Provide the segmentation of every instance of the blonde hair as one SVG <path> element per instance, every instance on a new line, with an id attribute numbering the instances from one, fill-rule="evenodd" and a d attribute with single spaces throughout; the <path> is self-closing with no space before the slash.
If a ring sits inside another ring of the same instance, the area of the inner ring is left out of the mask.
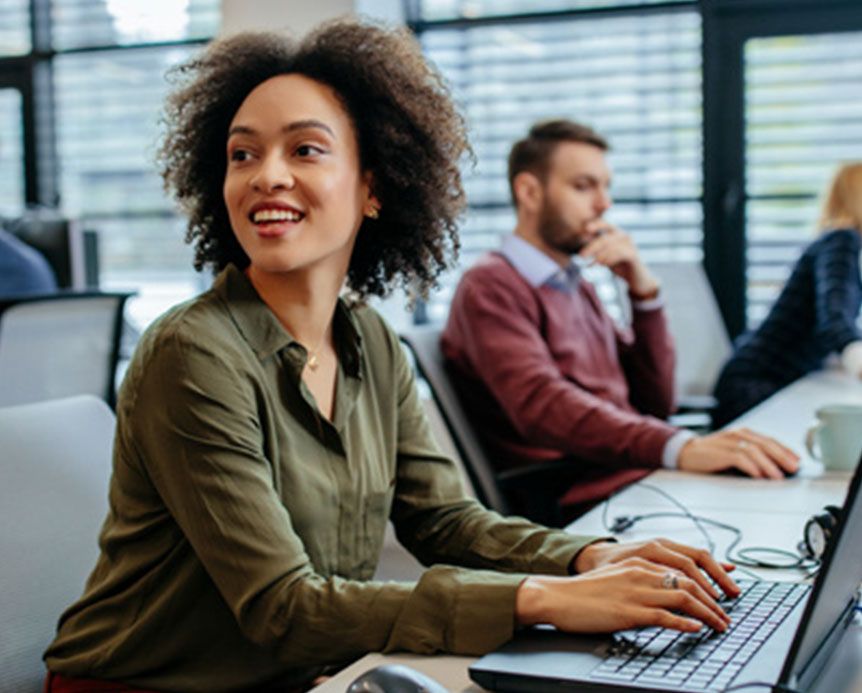
<path id="1" fill-rule="evenodd" d="M 840 228 L 853 228 L 862 233 L 862 162 L 851 162 L 843 165 L 837 170 L 825 195 L 823 202 L 819 224 L 821 231 Z"/>

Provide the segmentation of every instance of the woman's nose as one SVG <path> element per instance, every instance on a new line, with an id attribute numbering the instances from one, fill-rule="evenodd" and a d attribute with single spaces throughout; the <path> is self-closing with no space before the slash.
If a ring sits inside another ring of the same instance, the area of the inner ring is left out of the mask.
<path id="1" fill-rule="evenodd" d="M 267 192 L 282 189 L 292 189 L 295 185 L 295 177 L 289 165 L 279 157 L 275 156 L 270 156 L 261 160 L 259 167 L 250 181 L 253 188 L 260 191 Z"/>

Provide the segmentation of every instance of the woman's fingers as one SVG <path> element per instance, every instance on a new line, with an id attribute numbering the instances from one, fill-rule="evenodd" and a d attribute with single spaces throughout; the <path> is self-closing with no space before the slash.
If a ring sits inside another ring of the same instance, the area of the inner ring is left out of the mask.
<path id="1" fill-rule="evenodd" d="M 648 559 L 671 567 L 681 571 L 716 599 L 720 596 L 711 585 L 702 571 L 711 577 L 725 593 L 731 596 L 737 596 L 741 590 L 727 573 L 725 568 L 715 560 L 711 554 L 704 549 L 699 549 L 664 539 L 659 539 L 645 545 L 644 557 Z"/>
<path id="2" fill-rule="evenodd" d="M 691 580 L 695 582 L 706 593 L 714 599 L 718 599 L 720 595 L 709 582 L 693 558 L 681 552 L 657 543 L 651 550 L 652 554 L 651 559 L 657 562 L 675 569 L 686 575 Z"/>
<path id="3" fill-rule="evenodd" d="M 659 608 L 651 608 L 647 609 L 638 609 L 636 617 L 639 623 L 645 626 L 652 625 L 684 632 L 697 632 L 701 629 L 703 625 L 700 621 L 675 614 L 667 610 Z"/>
<path id="4" fill-rule="evenodd" d="M 668 573 L 659 579 L 654 588 L 649 592 L 651 601 L 650 606 L 657 606 L 682 612 L 694 617 L 716 630 L 724 632 L 730 622 L 730 618 L 721 608 L 697 583 L 683 576 L 676 576 L 672 573 Z"/>

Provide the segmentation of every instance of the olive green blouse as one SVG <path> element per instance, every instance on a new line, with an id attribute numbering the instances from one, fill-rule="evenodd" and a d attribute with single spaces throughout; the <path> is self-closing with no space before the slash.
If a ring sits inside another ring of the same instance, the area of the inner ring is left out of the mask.
<path id="1" fill-rule="evenodd" d="M 339 356 L 334 421 L 322 417 L 300 376 L 308 353 L 288 334 L 240 271 L 230 265 L 208 292 L 169 311 L 146 332 L 133 358 L 120 393 L 109 512 L 100 536 L 101 554 L 82 597 L 61 616 L 58 635 L 44 656 L 50 670 L 68 676 L 114 680 L 169 691 L 229 691 L 308 681 L 323 665 L 344 662 L 370 651 L 481 654 L 503 643 L 513 635 L 515 592 L 525 573 L 565 574 L 575 554 L 594 538 L 577 538 L 517 519 L 505 519 L 465 497 L 457 468 L 434 444 L 414 383 L 412 371 L 395 334 L 372 309 L 338 305 L 333 326 Z M 393 521 L 400 542 L 429 567 L 417 583 L 372 582 L 388 518 Z"/>

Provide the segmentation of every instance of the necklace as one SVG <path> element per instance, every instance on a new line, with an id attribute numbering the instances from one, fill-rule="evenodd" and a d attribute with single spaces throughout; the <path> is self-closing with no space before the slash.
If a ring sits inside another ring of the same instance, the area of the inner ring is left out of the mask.
<path id="1" fill-rule="evenodd" d="M 319 361 L 317 357 L 316 350 L 312 351 L 308 351 L 308 357 L 306 362 L 306 366 L 312 371 L 316 371 L 319 366 Z"/>
<path id="2" fill-rule="evenodd" d="M 320 365 L 320 361 L 318 354 L 325 341 L 326 337 L 325 335 L 313 349 L 306 347 L 307 355 L 306 366 L 314 373 Z"/>

